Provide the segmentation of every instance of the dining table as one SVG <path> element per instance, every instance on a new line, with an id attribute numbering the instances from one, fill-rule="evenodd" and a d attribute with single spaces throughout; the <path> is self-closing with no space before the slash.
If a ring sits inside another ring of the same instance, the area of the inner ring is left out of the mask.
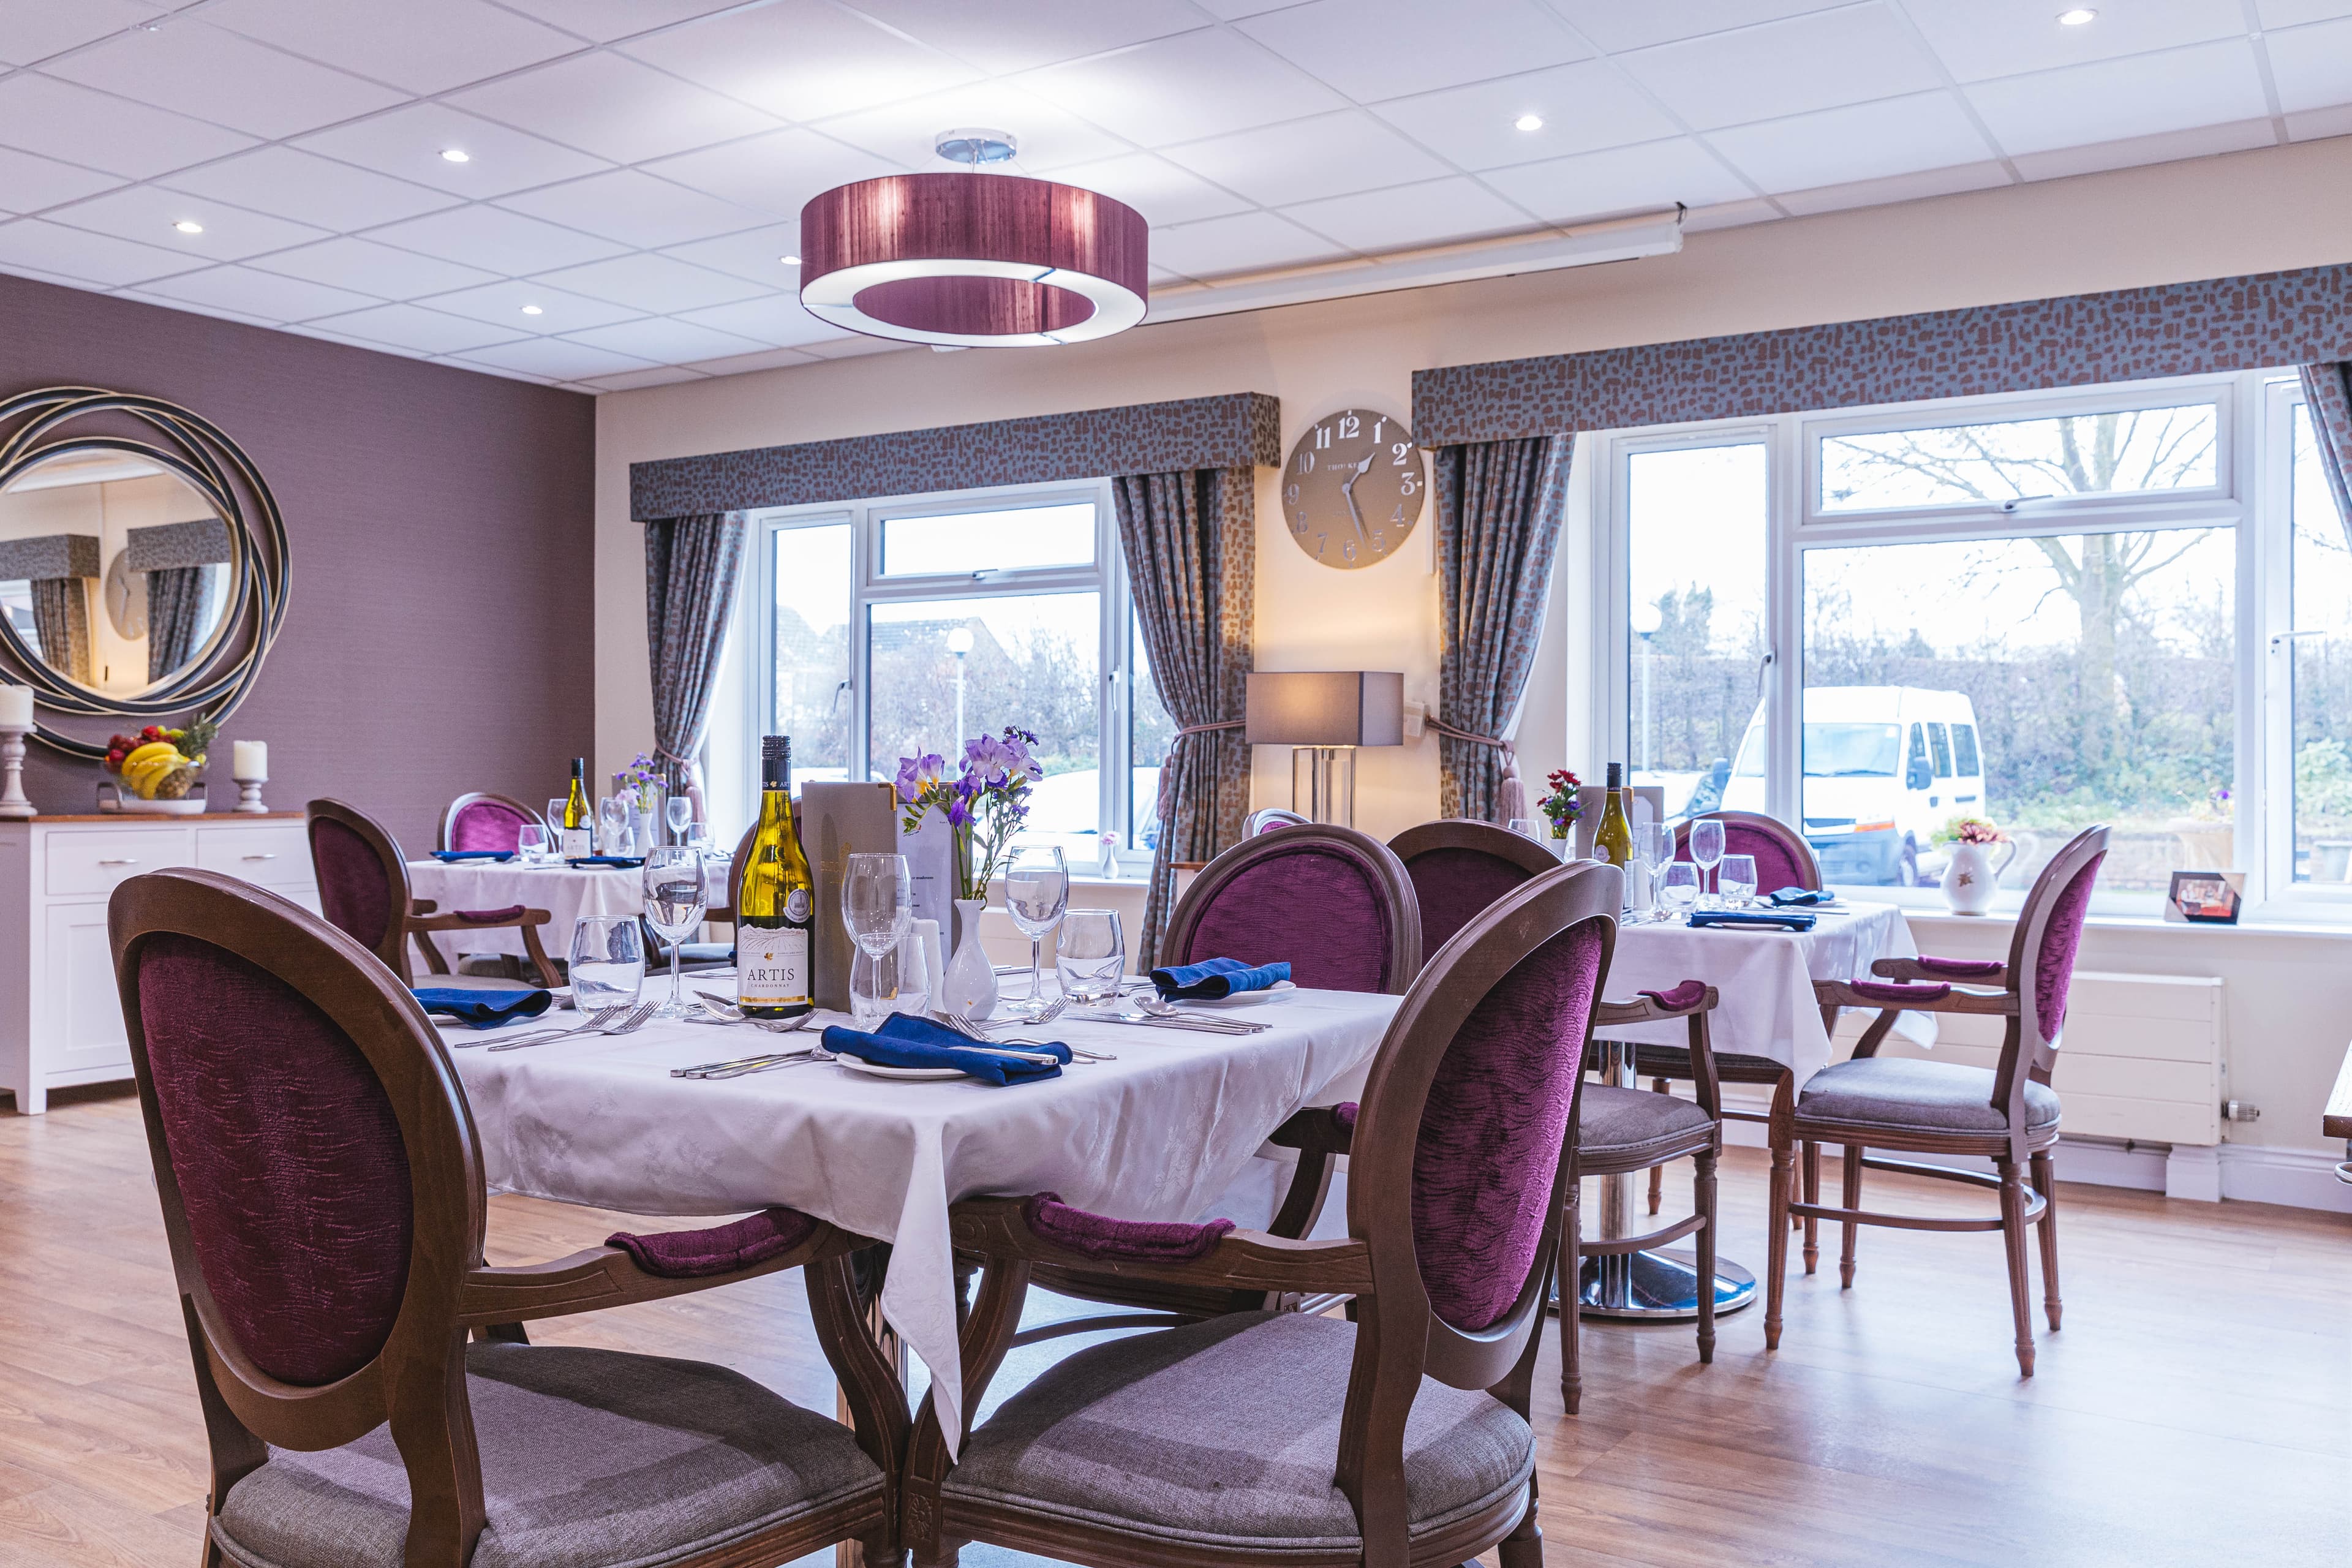
<path id="1" fill-rule="evenodd" d="M 572 867 L 562 861 L 527 862 L 519 858 L 503 861 L 478 859 L 446 862 L 429 858 L 407 862 L 412 897 L 432 900 L 441 911 L 509 909 L 516 906 L 546 910 L 551 917 L 541 936 L 549 956 L 561 960 L 569 955 L 573 928 L 581 919 L 597 916 L 637 917 L 645 909 L 640 870 L 624 867 Z M 527 955 L 520 928 L 509 926 L 436 935 L 436 941 L 462 942 L 462 953 Z M 728 865 L 724 859 L 713 859 L 710 872 L 713 887 L 725 889 Z"/>

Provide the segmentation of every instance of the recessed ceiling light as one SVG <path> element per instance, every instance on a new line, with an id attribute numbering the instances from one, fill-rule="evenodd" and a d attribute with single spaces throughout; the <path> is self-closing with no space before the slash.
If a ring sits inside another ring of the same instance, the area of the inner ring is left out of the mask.
<path id="1" fill-rule="evenodd" d="M 779 257 L 780 264 L 796 267 L 802 264 L 802 258 L 795 254 L 788 254 Z"/>
<path id="2" fill-rule="evenodd" d="M 470 154 L 460 148 L 446 148 L 440 153 L 440 158 L 449 163 L 461 164 L 470 162 Z"/>
<path id="3" fill-rule="evenodd" d="M 1540 116 L 1533 113 L 1520 115 L 1514 122 L 1516 128 L 1522 132 L 1531 132 L 1542 128 L 1544 121 Z"/>
<path id="4" fill-rule="evenodd" d="M 180 233 L 189 235 L 196 235 L 204 232 L 204 226 L 196 221 L 184 219 L 174 223 L 173 227 Z"/>
<path id="5" fill-rule="evenodd" d="M 2062 26 L 2079 26 L 2094 21 L 2099 13 L 2093 7 L 2075 7 L 2060 12 L 2056 19 Z"/>
<path id="6" fill-rule="evenodd" d="M 542 308 L 535 304 L 527 304 L 520 308 L 523 314 L 536 316 L 543 313 Z"/>

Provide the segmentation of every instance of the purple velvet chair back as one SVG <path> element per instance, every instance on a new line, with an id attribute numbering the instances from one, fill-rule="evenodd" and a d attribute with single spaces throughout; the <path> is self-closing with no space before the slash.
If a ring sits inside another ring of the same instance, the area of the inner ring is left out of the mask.
<path id="1" fill-rule="evenodd" d="M 1257 964 L 1285 961 L 1300 987 L 1402 994 L 1421 967 L 1422 938 L 1417 903 L 1403 867 L 1384 845 L 1349 828 L 1308 824 L 1247 839 L 1204 867 L 1172 913 L 1159 953 L 1161 963 L 1190 963 L 1222 955 Z"/>
<path id="2" fill-rule="evenodd" d="M 405 865 L 395 839 L 374 819 L 344 803 L 323 799 L 309 802 L 306 810 L 309 837 L 322 913 L 329 923 L 373 952 L 405 983 L 411 973 L 407 963 L 405 919 L 411 901 Z"/>
<path id="3" fill-rule="evenodd" d="M 1754 813 L 1722 810 L 1690 819 L 1676 827 L 1677 858 L 1687 858 L 1691 822 L 1706 819 L 1719 820 L 1725 825 L 1726 854 L 1752 856 L 1757 863 L 1759 893 L 1767 893 L 1792 886 L 1818 891 L 1823 885 L 1820 866 L 1811 846 L 1799 832 L 1774 817 Z"/>
<path id="4" fill-rule="evenodd" d="M 1465 818 L 1421 824 L 1397 836 L 1388 845 L 1406 868 L 1420 906 L 1424 954 L 1433 956 L 1476 915 L 1506 893 L 1535 877 L 1558 868 L 1561 861 L 1540 843 L 1491 824 Z"/>
<path id="5" fill-rule="evenodd" d="M 2034 1056 L 2030 1065 L 2046 1075 L 2061 1041 L 2073 973 L 2090 899 L 2108 847 L 2109 828 L 2097 825 L 2074 837 L 2045 866 L 2028 892 L 2014 930 L 2010 958 L 2011 984 L 2019 992 L 2021 1032 L 2023 1044 Z"/>
<path id="6" fill-rule="evenodd" d="M 473 794 L 458 797 L 445 813 L 441 827 L 442 850 L 495 850 L 509 853 L 517 849 L 520 829 L 527 826 L 546 826 L 541 813 L 509 798 L 488 794 Z"/>

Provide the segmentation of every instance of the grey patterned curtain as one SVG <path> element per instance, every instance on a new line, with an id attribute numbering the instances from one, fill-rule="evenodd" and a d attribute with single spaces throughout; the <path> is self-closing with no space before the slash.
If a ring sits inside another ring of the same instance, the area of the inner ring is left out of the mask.
<path id="1" fill-rule="evenodd" d="M 1241 838 L 1248 807 L 1249 754 L 1241 730 L 1246 676 L 1253 663 L 1255 470 L 1239 467 L 1125 477 L 1114 480 L 1116 508 L 1140 634 L 1162 701 L 1180 729 L 1160 773 L 1160 826 L 1139 952 L 1148 968 L 1172 905 L 1175 863 L 1206 861 Z"/>
<path id="2" fill-rule="evenodd" d="M 90 680 L 90 644 L 88 598 L 83 580 L 78 577 L 35 579 L 32 584 L 32 604 L 36 631 L 43 659 L 52 669 L 85 684 Z"/>
<path id="3" fill-rule="evenodd" d="M 647 630 L 656 753 L 683 774 L 697 821 L 705 820 L 702 780 L 697 756 L 704 738 L 745 547 L 746 525 L 740 513 L 719 513 L 654 521 L 646 524 L 647 578 Z"/>
<path id="4" fill-rule="evenodd" d="M 1535 656 L 1560 531 L 1572 437 L 1561 435 L 1439 447 L 1434 455 L 1443 638 L 1440 683 L 1441 814 L 1501 823 L 1528 814 L 1509 738 Z"/>
<path id="5" fill-rule="evenodd" d="M 2299 372 L 2316 430 L 2320 455 L 2347 537 L 2347 546 L 2352 548 L 2352 361 L 2304 365 Z"/>
<path id="6" fill-rule="evenodd" d="M 149 651 L 148 679 L 158 681 L 187 664 L 205 631 L 205 601 L 208 584 L 205 565 L 158 568 L 146 572 Z"/>

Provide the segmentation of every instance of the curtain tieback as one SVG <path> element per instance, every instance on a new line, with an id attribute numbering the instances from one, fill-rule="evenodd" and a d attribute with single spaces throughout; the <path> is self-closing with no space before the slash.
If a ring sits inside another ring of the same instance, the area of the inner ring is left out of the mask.
<path id="1" fill-rule="evenodd" d="M 1184 726 L 1176 731 L 1171 741 L 1170 751 L 1161 766 L 1158 795 L 1157 811 L 1164 839 L 1171 821 L 1171 795 L 1176 775 L 1172 763 L 1175 743 L 1189 736 L 1245 728 L 1245 720 L 1211 721 Z"/>
<path id="2" fill-rule="evenodd" d="M 1510 739 L 1486 736 L 1455 727 L 1432 717 L 1426 721 L 1427 726 L 1444 737 L 1465 742 L 1496 748 L 1500 752 L 1504 772 L 1498 793 L 1497 804 L 1505 822 L 1525 818 L 1528 811 L 1524 785 L 1517 770 L 1515 744 Z"/>

